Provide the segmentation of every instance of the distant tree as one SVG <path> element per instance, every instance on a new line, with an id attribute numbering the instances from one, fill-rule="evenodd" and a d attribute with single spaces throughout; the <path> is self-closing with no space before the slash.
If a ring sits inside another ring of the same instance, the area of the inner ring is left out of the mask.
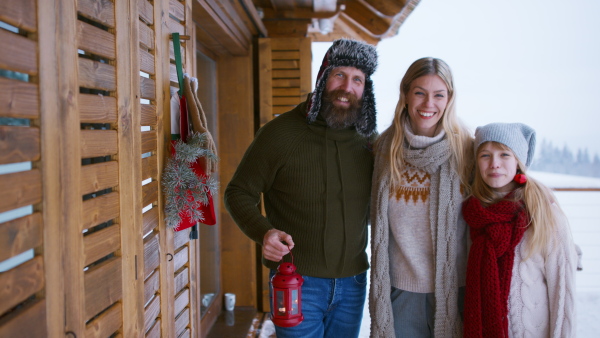
<path id="1" fill-rule="evenodd" d="M 561 173 L 584 176 L 600 177 L 600 156 L 595 153 L 590 161 L 590 155 L 587 148 L 577 149 L 575 153 L 565 144 L 562 149 L 553 145 L 552 141 L 548 141 L 543 139 L 539 148 L 539 152 L 531 166 L 533 170 L 557 173 Z"/>

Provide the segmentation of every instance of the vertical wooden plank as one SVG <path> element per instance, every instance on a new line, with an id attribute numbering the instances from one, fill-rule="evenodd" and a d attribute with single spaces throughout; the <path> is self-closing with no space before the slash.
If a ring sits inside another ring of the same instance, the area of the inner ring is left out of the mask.
<path id="1" fill-rule="evenodd" d="M 272 62 L 271 43 L 271 39 L 267 38 L 262 38 L 258 40 L 258 81 L 259 93 L 260 125 L 263 125 L 272 119 L 273 113 L 272 90 Z"/>
<path id="2" fill-rule="evenodd" d="M 301 101 L 306 100 L 307 96 L 311 91 L 312 85 L 312 57 L 311 38 L 301 38 L 299 43 L 300 55 L 300 87 Z"/>
<path id="3" fill-rule="evenodd" d="M 156 65 L 155 83 L 157 87 L 155 101 L 153 102 L 159 113 L 157 117 L 158 149 L 157 159 L 158 163 L 158 178 L 162 177 L 162 171 L 170 152 L 170 113 L 169 58 L 169 36 L 170 32 L 168 26 L 169 0 L 154 0 L 154 32 L 156 45 L 154 49 Z M 164 219 L 164 198 L 162 189 L 159 189 L 158 209 L 159 213 L 159 224 L 158 229 L 161 234 L 159 238 L 160 252 L 160 294 L 165 295 L 171 295 L 174 287 L 174 279 L 173 262 L 167 261 L 167 253 L 173 254 L 173 232 L 167 228 Z M 161 319 L 160 324 L 163 337 L 175 337 L 175 332 L 173 306 L 173 297 L 160 302 Z"/>
<path id="4" fill-rule="evenodd" d="M 144 334 L 143 254 L 142 241 L 141 178 L 141 130 L 140 121 L 141 111 L 138 94 L 140 90 L 139 74 L 138 21 L 138 1 L 115 1 L 116 43 L 116 49 L 118 132 L 119 175 L 120 211 L 121 236 L 123 308 L 123 337 L 140 337 Z"/>
<path id="5" fill-rule="evenodd" d="M 42 160 L 43 186 L 44 251 L 46 287 L 47 320 L 49 337 L 64 336 L 66 331 L 70 331 L 83 338 L 85 330 L 83 314 L 84 303 L 83 262 L 83 246 L 80 228 L 81 219 L 80 170 L 80 122 L 78 114 L 78 64 L 76 30 L 77 0 L 37 0 L 38 12 L 39 50 L 44 52 L 39 54 L 40 70 L 39 79 L 40 83 Z"/>

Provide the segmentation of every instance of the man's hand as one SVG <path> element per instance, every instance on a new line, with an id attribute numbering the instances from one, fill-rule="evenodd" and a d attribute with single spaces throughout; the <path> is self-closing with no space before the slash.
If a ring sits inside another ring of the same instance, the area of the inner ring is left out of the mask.
<path id="1" fill-rule="evenodd" d="M 294 245 L 291 235 L 279 230 L 275 229 L 270 229 L 265 235 L 263 239 L 262 251 L 264 258 L 268 260 L 277 262 L 281 260 L 284 256 L 290 252 Z"/>

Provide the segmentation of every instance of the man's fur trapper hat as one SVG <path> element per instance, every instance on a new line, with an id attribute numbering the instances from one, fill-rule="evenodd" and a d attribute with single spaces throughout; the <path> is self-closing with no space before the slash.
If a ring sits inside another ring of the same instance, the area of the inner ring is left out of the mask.
<path id="1" fill-rule="evenodd" d="M 376 109 L 371 76 L 375 71 L 377 66 L 377 54 L 374 46 L 359 41 L 346 39 L 339 39 L 334 42 L 325 55 L 317 77 L 316 87 L 313 93 L 307 114 L 308 123 L 316 121 L 321 105 L 322 94 L 325 89 L 327 80 L 330 74 L 331 70 L 337 67 L 353 67 L 362 71 L 365 75 L 365 83 L 362 100 L 362 105 L 361 116 L 355 125 L 357 132 L 366 137 L 370 136 L 376 129 Z"/>

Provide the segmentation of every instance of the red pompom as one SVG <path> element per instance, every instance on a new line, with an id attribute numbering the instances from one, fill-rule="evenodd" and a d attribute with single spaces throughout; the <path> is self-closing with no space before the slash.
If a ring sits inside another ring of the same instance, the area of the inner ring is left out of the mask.
<path id="1" fill-rule="evenodd" d="M 516 174 L 513 180 L 514 181 L 520 184 L 523 184 L 527 182 L 527 178 L 525 174 Z"/>

